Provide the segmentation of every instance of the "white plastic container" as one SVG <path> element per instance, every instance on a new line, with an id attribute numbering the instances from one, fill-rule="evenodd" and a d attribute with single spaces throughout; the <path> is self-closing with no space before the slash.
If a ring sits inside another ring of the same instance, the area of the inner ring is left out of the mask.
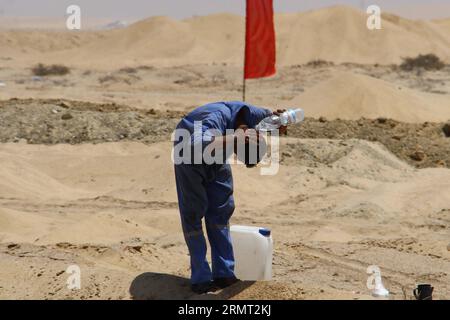
<path id="1" fill-rule="evenodd" d="M 248 281 L 271 280 L 272 276 L 273 239 L 272 239 L 270 230 L 265 228 L 235 225 L 230 228 L 235 260 L 235 274 L 237 278 Z"/>

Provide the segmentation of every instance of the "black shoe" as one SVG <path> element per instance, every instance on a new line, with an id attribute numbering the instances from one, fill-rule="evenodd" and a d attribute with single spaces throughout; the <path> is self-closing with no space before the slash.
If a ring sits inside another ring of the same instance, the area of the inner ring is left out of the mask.
<path id="1" fill-rule="evenodd" d="M 194 293 L 199 294 L 204 294 L 210 292 L 214 292 L 217 288 L 216 289 L 212 281 L 208 282 L 206 282 L 197 284 L 193 284 L 191 285 L 191 289 Z"/>
<path id="2" fill-rule="evenodd" d="M 240 281 L 240 280 L 235 277 L 229 277 L 225 278 L 217 278 L 213 280 L 214 285 L 222 289 L 223 289 L 232 285 Z"/>

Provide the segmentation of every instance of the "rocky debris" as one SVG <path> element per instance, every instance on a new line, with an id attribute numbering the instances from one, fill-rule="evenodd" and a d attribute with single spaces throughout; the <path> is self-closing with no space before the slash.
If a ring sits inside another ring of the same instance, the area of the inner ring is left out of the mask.
<path id="1" fill-rule="evenodd" d="M 61 118 L 63 120 L 68 120 L 73 119 L 73 117 L 70 113 L 66 113 L 62 115 Z"/>
<path id="2" fill-rule="evenodd" d="M 292 158 L 290 157 L 292 157 L 292 153 L 289 151 L 284 151 L 286 152 L 282 152 L 282 157 Z"/>
<path id="3" fill-rule="evenodd" d="M 67 143 L 71 144 L 86 143 L 98 143 L 128 140 L 149 143 L 165 140 L 170 140 L 171 133 L 182 116 L 173 111 L 163 112 L 152 109 L 148 110 L 140 110 L 114 104 L 104 104 L 84 103 L 73 101 L 68 102 L 57 100 L 21 100 L 15 99 L 6 101 L 0 101 L 0 125 L 2 129 L 0 133 L 0 142 L 13 142 L 18 143 L 22 141 L 33 144 L 54 144 Z"/>
<path id="4" fill-rule="evenodd" d="M 418 150 L 416 151 L 410 155 L 411 159 L 417 161 L 422 161 L 426 158 L 426 154 L 422 151 L 420 150 Z"/>
<path id="5" fill-rule="evenodd" d="M 381 124 L 385 124 L 387 122 L 387 118 L 381 117 L 380 116 L 377 120 L 377 122 Z"/>
<path id="6" fill-rule="evenodd" d="M 103 104 L 55 99 L 11 99 L 6 101 L 0 101 L 0 142 L 23 142 L 35 144 L 84 143 L 97 143 L 119 141 L 140 141 L 146 143 L 152 143 L 160 141 L 170 141 L 172 132 L 184 114 L 178 111 L 149 109 L 143 110 L 113 103 Z M 450 140 L 441 133 L 446 131 L 450 123 L 404 123 L 386 118 L 350 120 L 332 120 L 322 117 L 318 119 L 307 118 L 300 124 L 289 127 L 288 137 L 319 139 L 333 139 L 338 140 L 357 139 L 380 142 L 399 158 L 418 168 L 450 166 Z M 297 158 L 299 154 L 288 148 L 281 150 L 283 157 Z M 309 150 L 303 150 L 303 154 L 307 155 Z"/>
<path id="7" fill-rule="evenodd" d="M 388 150 L 404 161 L 418 168 L 435 167 L 440 167 L 444 164 L 446 167 L 450 167 L 450 141 L 442 133 L 443 123 L 405 123 L 389 119 L 382 119 L 380 124 L 380 119 L 371 120 L 362 118 L 358 120 L 328 120 L 326 123 L 316 119 L 307 118 L 301 124 L 290 127 L 288 136 L 292 137 L 316 139 L 337 139 L 341 140 L 356 139 L 378 142 L 386 146 Z M 416 151 L 420 151 L 425 154 L 420 153 L 413 155 Z"/>
<path id="8" fill-rule="evenodd" d="M 446 123 L 442 128 L 442 130 L 447 138 L 450 137 L 450 122 Z"/>
<path id="9" fill-rule="evenodd" d="M 447 165 L 445 161 L 443 160 L 437 160 L 436 163 L 437 166 L 440 167 L 446 167 Z"/>
<path id="10" fill-rule="evenodd" d="M 62 102 L 58 103 L 59 106 L 63 108 L 68 109 L 71 107 L 70 103 L 64 101 L 60 101 Z"/>

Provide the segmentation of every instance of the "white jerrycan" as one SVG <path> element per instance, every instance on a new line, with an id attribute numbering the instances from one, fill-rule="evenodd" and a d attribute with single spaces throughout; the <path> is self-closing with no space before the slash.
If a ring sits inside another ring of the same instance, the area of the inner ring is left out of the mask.
<path id="1" fill-rule="evenodd" d="M 273 241 L 271 235 L 271 230 L 264 228 L 234 225 L 230 229 L 235 261 L 235 274 L 238 279 L 248 281 L 271 280 L 272 274 Z"/>

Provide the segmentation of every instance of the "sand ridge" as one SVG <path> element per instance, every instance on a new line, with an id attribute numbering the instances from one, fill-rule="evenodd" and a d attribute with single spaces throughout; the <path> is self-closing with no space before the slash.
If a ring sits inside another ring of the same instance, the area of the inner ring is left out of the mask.
<path id="1" fill-rule="evenodd" d="M 153 17 L 135 23 L 124 29 L 108 31 L 72 32 L 37 32 L 30 38 L 26 32 L 0 32 L 0 43 L 9 49 L 2 54 L 26 58 L 31 58 L 23 54 L 23 50 L 33 50 L 35 54 L 31 60 L 63 62 L 72 66 L 91 65 L 106 67 L 152 63 L 160 65 L 177 65 L 201 61 L 205 63 L 220 63 L 225 62 L 238 65 L 242 64 L 244 34 L 244 17 L 228 14 L 217 14 L 208 16 L 179 20 L 166 17 Z M 279 66 L 288 65 L 303 64 L 315 59 L 321 59 L 340 63 L 344 62 L 389 64 L 400 62 L 402 57 L 411 56 L 433 52 L 446 61 L 450 61 L 450 40 L 446 21 L 422 21 L 410 20 L 389 14 L 383 15 L 383 25 L 382 30 L 369 31 L 366 26 L 367 14 L 354 8 L 343 6 L 335 6 L 318 10 L 294 14 L 281 14 L 276 17 L 278 60 Z M 109 59 L 103 59 L 107 52 Z"/>
<path id="2" fill-rule="evenodd" d="M 361 117 L 372 119 L 380 117 L 384 117 L 406 122 L 422 122 L 426 121 L 433 122 L 450 119 L 450 100 L 449 96 L 419 92 L 378 79 L 364 75 L 360 75 L 349 72 L 338 72 L 329 79 L 318 84 L 292 100 L 290 104 L 304 106 L 306 113 L 313 117 L 325 116 L 334 119 L 338 118 L 355 120 Z"/>

